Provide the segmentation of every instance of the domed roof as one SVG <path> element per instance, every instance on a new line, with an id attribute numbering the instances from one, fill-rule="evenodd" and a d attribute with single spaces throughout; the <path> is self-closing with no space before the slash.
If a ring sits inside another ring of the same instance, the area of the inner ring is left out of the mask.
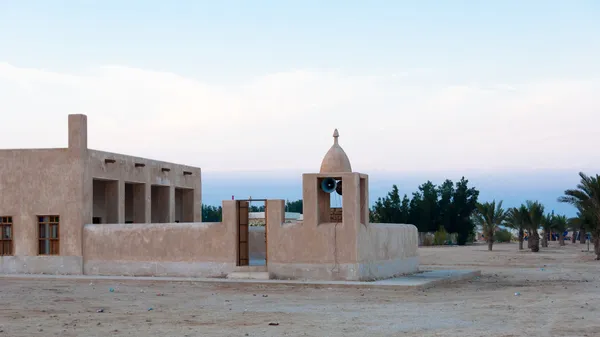
<path id="1" fill-rule="evenodd" d="M 339 134 L 336 128 L 333 135 L 334 139 L 334 143 L 328 151 L 323 159 L 320 170 L 320 173 L 333 173 L 352 172 L 351 165 L 348 157 L 343 149 L 339 146 L 338 141 Z"/>

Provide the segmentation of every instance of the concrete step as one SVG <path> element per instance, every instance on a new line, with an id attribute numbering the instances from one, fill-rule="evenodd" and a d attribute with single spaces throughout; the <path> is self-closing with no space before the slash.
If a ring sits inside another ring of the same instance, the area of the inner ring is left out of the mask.
<path id="1" fill-rule="evenodd" d="M 229 279 L 245 279 L 264 280 L 269 280 L 270 278 L 269 273 L 267 272 L 233 272 L 227 275 L 228 280 Z"/>

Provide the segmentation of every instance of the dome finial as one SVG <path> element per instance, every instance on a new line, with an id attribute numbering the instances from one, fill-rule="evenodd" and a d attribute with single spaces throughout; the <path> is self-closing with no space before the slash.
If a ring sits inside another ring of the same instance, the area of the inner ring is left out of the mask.
<path id="1" fill-rule="evenodd" d="M 326 154 L 322 161 L 321 166 L 320 173 L 348 173 L 352 171 L 349 159 L 344 151 L 338 143 L 339 132 L 335 128 L 333 135 L 334 139 L 334 143 Z"/>

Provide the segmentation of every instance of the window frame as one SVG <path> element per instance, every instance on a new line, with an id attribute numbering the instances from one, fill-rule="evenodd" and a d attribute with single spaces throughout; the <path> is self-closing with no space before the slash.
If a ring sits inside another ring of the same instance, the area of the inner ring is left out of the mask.
<path id="1" fill-rule="evenodd" d="M 0 256 L 14 256 L 14 224 L 12 216 L 0 216 Z M 10 228 L 10 235 L 8 239 L 4 237 L 5 228 Z M 9 241 L 8 248 L 8 253 L 4 248 L 6 247 L 5 243 Z"/>
<path id="2" fill-rule="evenodd" d="M 60 215 L 37 215 L 38 233 L 38 256 L 53 256 L 60 255 Z M 54 238 L 52 234 L 54 225 L 56 228 L 56 234 Z M 44 236 L 42 236 L 42 231 L 40 230 L 44 225 Z M 42 252 L 42 242 L 44 248 Z"/>

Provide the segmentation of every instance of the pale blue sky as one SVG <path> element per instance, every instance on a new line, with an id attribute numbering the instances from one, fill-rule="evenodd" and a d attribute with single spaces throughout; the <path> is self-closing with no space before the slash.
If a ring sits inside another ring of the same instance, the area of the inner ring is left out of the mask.
<path id="1" fill-rule="evenodd" d="M 340 142 L 350 157 L 354 170 L 372 174 L 372 181 L 385 178 L 378 173 L 424 175 L 499 174 L 507 179 L 515 172 L 597 172 L 600 164 L 598 153 L 600 116 L 600 2 L 596 1 L 112 1 L 23 1 L 0 0 L 0 116 L 4 127 L 1 147 L 63 147 L 66 143 L 66 115 L 72 112 L 88 114 L 90 147 L 200 166 L 207 172 L 250 171 L 315 172 L 330 144 L 333 128 L 340 128 Z M 571 186 L 549 178 L 548 183 L 557 191 Z M 282 189 L 281 196 L 296 194 Z M 548 199 L 547 190 L 539 196 Z"/>
<path id="2" fill-rule="evenodd" d="M 3 60 L 20 66 L 70 70 L 74 68 L 100 64 L 116 64 L 156 70 L 171 71 L 189 76 L 215 80 L 301 69 L 341 69 L 354 73 L 388 73 L 392 70 L 424 68 L 447 72 L 456 79 L 462 80 L 492 76 L 507 79 L 556 76 L 598 76 L 600 51 L 599 32 L 600 3 L 596 1 L 365 1 L 147 1 L 20 1 L 2 0 L 0 4 L 0 36 Z"/>

